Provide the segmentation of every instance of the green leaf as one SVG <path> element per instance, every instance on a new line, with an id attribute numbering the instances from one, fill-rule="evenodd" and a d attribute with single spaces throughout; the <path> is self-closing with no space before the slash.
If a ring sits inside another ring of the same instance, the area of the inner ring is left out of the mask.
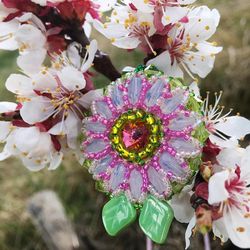
<path id="1" fill-rule="evenodd" d="M 165 241 L 167 237 L 170 226 L 174 217 L 173 211 L 171 207 L 169 206 L 167 202 L 161 201 L 156 198 L 152 196 L 149 196 L 145 202 L 142 209 L 139 219 L 139 223 L 141 228 L 148 237 L 153 241 L 159 244 L 163 244 Z"/>
<path id="2" fill-rule="evenodd" d="M 123 195 L 116 197 L 112 198 L 109 202 L 104 205 L 102 212 L 102 218 L 104 226 L 106 230 L 109 235 L 113 236 L 117 235 L 120 231 L 132 223 L 136 218 L 136 210 L 133 205 L 129 202 L 125 195 Z"/>

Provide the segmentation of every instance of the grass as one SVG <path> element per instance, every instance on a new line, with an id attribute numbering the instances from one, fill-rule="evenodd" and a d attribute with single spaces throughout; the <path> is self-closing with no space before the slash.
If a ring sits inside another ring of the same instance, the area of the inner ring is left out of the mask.
<path id="1" fill-rule="evenodd" d="M 61 199 L 68 215 L 82 240 L 88 243 L 90 249 L 133 249 L 144 249 L 144 237 L 136 224 L 124 232 L 116 239 L 108 237 L 104 231 L 101 220 L 101 209 L 107 198 L 101 193 L 95 191 L 95 187 L 90 175 L 69 155 L 63 165 L 55 171 L 42 170 L 38 173 L 31 173 L 23 167 L 19 160 L 11 159 L 0 163 L 0 250 L 39 250 L 47 249 L 28 217 L 26 210 L 26 203 L 30 196 L 39 190 L 48 189 L 55 190 Z M 196 3 L 206 4 L 210 7 L 217 7 L 222 14 L 221 23 L 214 40 L 224 47 L 223 51 L 216 59 L 215 69 L 206 79 L 201 81 L 202 93 L 208 90 L 213 91 L 224 90 L 223 102 L 228 108 L 233 107 L 244 115 L 250 118 L 250 90 L 249 86 L 250 78 L 250 49 L 249 45 L 250 33 L 250 0 L 213 0 L 207 1 L 203 0 Z M 98 36 L 102 50 L 109 53 L 113 61 L 120 70 L 127 65 L 135 66 L 141 63 L 144 56 L 138 52 L 128 52 L 120 50 L 109 45 L 107 40 Z M 14 100 L 14 96 L 5 90 L 4 83 L 9 74 L 17 71 L 15 60 L 17 54 L 13 52 L 0 52 L 0 100 Z M 169 249 L 183 249 L 184 244 L 183 225 L 176 224 L 172 227 L 168 243 Z M 98 74 L 95 79 L 96 86 L 101 87 L 106 85 L 109 81 Z M 193 249 L 199 249 L 197 239 L 194 243 Z M 218 245 L 215 249 L 222 249 Z"/>

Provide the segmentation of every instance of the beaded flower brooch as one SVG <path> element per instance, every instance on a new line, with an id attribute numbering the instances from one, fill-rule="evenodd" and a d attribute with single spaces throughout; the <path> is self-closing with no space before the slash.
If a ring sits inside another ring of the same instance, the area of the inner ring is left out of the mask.
<path id="1" fill-rule="evenodd" d="M 84 120 L 84 133 L 87 139 L 83 144 L 84 153 L 87 159 L 91 160 L 90 172 L 99 183 L 103 191 L 108 193 L 111 199 L 104 207 L 102 212 L 103 222 L 107 232 L 113 236 L 135 220 L 137 215 L 136 209 L 140 212 L 139 223 L 141 228 L 147 236 L 157 243 L 163 243 L 167 236 L 168 230 L 173 219 L 173 210 L 167 201 L 174 194 L 179 192 L 188 183 L 192 180 L 194 172 L 198 168 L 201 155 L 202 144 L 206 138 L 202 138 L 201 131 L 205 128 L 202 119 L 201 106 L 192 92 L 177 79 L 168 77 L 152 66 L 147 67 L 141 66 L 134 71 L 125 74 L 109 86 L 103 98 L 94 102 L 92 106 L 92 116 Z"/>

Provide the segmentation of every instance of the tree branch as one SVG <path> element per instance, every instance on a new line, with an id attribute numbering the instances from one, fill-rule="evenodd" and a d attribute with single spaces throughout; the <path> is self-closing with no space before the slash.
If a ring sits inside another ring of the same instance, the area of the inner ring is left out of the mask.
<path id="1" fill-rule="evenodd" d="M 99 50 L 96 53 L 94 61 L 94 67 L 96 71 L 102 74 L 108 78 L 112 81 L 114 81 L 118 78 L 122 76 L 121 75 L 117 69 L 115 67 L 111 61 L 110 57 L 106 54 Z M 90 44 L 90 42 L 82 28 L 80 29 L 77 27 L 70 27 L 72 28 L 66 31 L 69 36 L 75 41 L 79 43 L 84 47 Z"/>

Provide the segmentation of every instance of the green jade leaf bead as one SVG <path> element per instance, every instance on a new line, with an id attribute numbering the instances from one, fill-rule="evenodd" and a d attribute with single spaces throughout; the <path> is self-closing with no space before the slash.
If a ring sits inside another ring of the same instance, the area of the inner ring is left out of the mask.
<path id="1" fill-rule="evenodd" d="M 136 217 L 136 210 L 134 206 L 129 202 L 125 195 L 123 195 L 116 197 L 112 198 L 109 202 L 104 205 L 102 212 L 102 218 L 104 226 L 107 232 L 110 236 L 113 236 L 117 235 L 120 231 L 135 221 Z"/>
<path id="2" fill-rule="evenodd" d="M 174 215 L 173 211 L 171 207 L 167 202 L 161 201 L 154 197 L 150 195 L 144 203 L 141 212 L 139 219 L 139 224 L 144 233 L 154 242 L 159 244 L 163 244 L 165 241 L 167 237 L 169 229 L 172 223 L 174 216 Z"/>

